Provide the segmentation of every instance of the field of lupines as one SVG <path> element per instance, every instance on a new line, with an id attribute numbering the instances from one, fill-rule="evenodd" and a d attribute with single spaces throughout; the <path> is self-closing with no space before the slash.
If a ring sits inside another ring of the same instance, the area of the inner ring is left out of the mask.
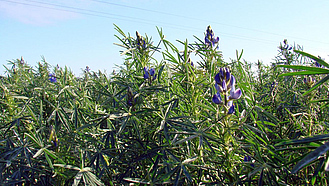
<path id="1" fill-rule="evenodd" d="M 119 27 L 115 26 L 119 46 L 125 59 L 120 69 L 110 74 L 85 69 L 83 76 L 77 77 L 66 67 L 52 67 L 44 60 L 33 68 L 22 60 L 9 61 L 0 84 L 0 183 L 6 185 L 208 185 L 328 185 L 329 179 L 329 141 L 329 94 L 328 90 L 329 64 L 322 59 L 302 51 L 302 47 L 289 45 L 286 39 L 279 45 L 276 60 L 268 66 L 258 61 L 255 71 L 251 69 L 251 64 L 242 59 L 242 53 L 237 52 L 236 59 L 228 62 L 223 61 L 222 54 L 218 49 L 219 39 L 209 25 L 203 39 L 196 38 L 194 42 L 178 41 L 176 46 L 165 39 L 161 29 L 157 29 L 161 40 L 152 42 L 148 36 L 126 34 Z"/>

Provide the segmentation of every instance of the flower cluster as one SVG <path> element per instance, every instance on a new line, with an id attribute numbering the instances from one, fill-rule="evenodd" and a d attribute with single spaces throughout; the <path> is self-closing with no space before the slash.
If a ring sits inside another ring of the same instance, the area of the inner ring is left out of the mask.
<path id="1" fill-rule="evenodd" d="M 306 76 L 304 79 L 304 83 L 309 87 L 312 87 L 315 83 L 316 82 L 315 79 L 310 76 Z"/>
<path id="2" fill-rule="evenodd" d="M 287 39 L 284 39 L 283 43 L 284 43 L 283 47 L 281 44 L 280 49 L 283 50 L 292 50 L 293 47 L 289 45 Z"/>
<path id="3" fill-rule="evenodd" d="M 149 81 L 154 81 L 156 78 L 155 70 L 154 68 L 144 67 L 144 79 L 151 80 Z"/>
<path id="4" fill-rule="evenodd" d="M 294 57 L 293 48 L 290 44 L 289 46 L 287 39 L 284 39 L 283 44 L 281 43 L 280 42 L 279 51 L 282 55 L 286 61 L 285 63 L 288 64 L 290 64 L 293 60 Z"/>
<path id="5" fill-rule="evenodd" d="M 136 31 L 136 38 L 137 36 L 136 42 L 137 48 L 141 50 L 141 49 L 145 49 L 146 47 L 146 43 L 142 36 L 137 32 L 139 31 Z"/>
<path id="6" fill-rule="evenodd" d="M 251 157 L 249 155 L 245 155 L 247 156 L 244 156 L 244 162 L 248 163 L 251 162 Z M 250 166 L 254 167 L 254 164 L 252 163 L 250 163 Z"/>
<path id="7" fill-rule="evenodd" d="M 21 56 L 20 64 L 24 64 L 25 62 L 23 58 L 23 56 Z"/>
<path id="8" fill-rule="evenodd" d="M 215 75 L 215 78 L 214 78 L 216 82 L 215 87 L 217 91 L 217 93 L 213 96 L 212 101 L 216 104 L 220 104 L 224 105 L 227 110 L 227 113 L 230 114 L 234 113 L 235 109 L 235 107 L 233 103 L 233 100 L 239 99 L 241 97 L 242 93 L 241 89 L 239 89 L 235 90 L 235 78 L 230 72 L 228 68 L 220 68 L 220 69 L 219 73 Z M 222 94 L 224 99 L 222 99 L 221 94 Z"/>
<path id="9" fill-rule="evenodd" d="M 316 61 L 315 64 L 316 67 L 321 68 L 322 68 L 322 65 L 320 64 Z"/>
<path id="10" fill-rule="evenodd" d="M 317 62 L 319 61 L 315 61 L 315 66 L 319 68 L 323 68 L 324 66 L 319 63 Z M 323 60 L 325 59 L 322 59 L 319 55 L 318 57 L 319 59 Z"/>
<path id="11" fill-rule="evenodd" d="M 210 25 L 207 28 L 205 38 L 205 42 L 207 46 L 209 46 L 214 47 L 219 41 L 219 37 L 216 37 L 216 39 L 213 31 Z M 218 46 L 217 47 L 218 49 Z"/>
<path id="12" fill-rule="evenodd" d="M 88 73 L 90 71 L 90 67 L 88 66 L 87 65 L 84 71 L 86 72 L 84 73 Z"/>
<path id="13" fill-rule="evenodd" d="M 57 80 L 55 76 L 55 74 L 49 74 L 49 81 L 52 83 L 56 83 L 57 81 Z"/>
<path id="14" fill-rule="evenodd" d="M 52 142 L 54 147 L 58 147 L 60 142 L 56 135 L 55 128 L 54 130 L 53 126 L 50 126 L 50 136 L 49 141 Z"/>

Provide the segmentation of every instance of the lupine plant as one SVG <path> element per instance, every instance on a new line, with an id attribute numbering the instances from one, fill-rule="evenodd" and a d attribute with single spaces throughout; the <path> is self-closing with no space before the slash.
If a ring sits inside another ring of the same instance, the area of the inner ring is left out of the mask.
<path id="1" fill-rule="evenodd" d="M 157 42 L 152 41 L 149 37 L 138 32 L 132 36 L 127 34 L 115 25 L 117 45 L 122 48 L 121 55 L 125 56 L 123 64 L 118 66 L 115 72 L 108 75 L 100 71 L 93 71 L 87 66 L 78 77 L 65 67 L 53 67 L 44 59 L 35 67 L 30 66 L 23 58 L 7 62 L 5 75 L 0 77 L 0 184 L 9 185 L 206 185 L 328 185 L 328 122 L 329 114 L 328 93 L 329 65 L 323 59 L 304 52 L 299 45 L 289 45 L 287 39 L 280 43 L 275 61 L 270 65 L 266 65 L 261 61 L 250 63 L 242 58 L 243 51 L 237 52 L 236 59 L 227 62 L 223 60 L 219 47 L 219 38 L 209 25 L 204 34 L 195 38 L 195 42 L 179 41 L 175 44 L 165 39 L 162 29 L 157 28 L 160 38 Z M 257 70 L 252 70 L 252 65 L 256 65 Z"/>

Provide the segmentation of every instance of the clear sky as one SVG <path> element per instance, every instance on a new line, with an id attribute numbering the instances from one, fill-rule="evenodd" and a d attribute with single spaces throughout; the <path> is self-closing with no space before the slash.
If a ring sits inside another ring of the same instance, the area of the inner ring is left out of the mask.
<path id="1" fill-rule="evenodd" d="M 206 1 L 184 0 L 60 0 L 0 0 L 0 74 L 3 74 L 7 60 L 17 59 L 23 56 L 26 61 L 33 66 L 44 56 L 47 62 L 54 66 L 58 64 L 62 67 L 66 65 L 73 70 L 76 75 L 80 75 L 87 65 L 94 71 L 102 70 L 110 73 L 116 65 L 122 64 L 123 60 L 119 52 L 121 48 L 113 44 L 118 42 L 114 36 L 116 33 L 113 24 L 118 25 L 125 33 L 129 32 L 135 37 L 135 30 L 144 35 L 152 36 L 154 41 L 158 41 L 156 26 L 162 28 L 166 38 L 177 46 L 181 45 L 175 41 L 188 39 L 189 42 L 195 42 L 194 35 L 203 39 L 206 28 L 210 24 L 216 35 L 220 37 L 220 49 L 223 53 L 224 59 L 228 60 L 235 57 L 236 50 L 244 50 L 243 58 L 251 63 L 260 60 L 266 63 L 271 63 L 277 53 L 277 47 L 286 38 L 290 44 L 296 43 L 303 46 L 305 51 L 329 60 L 329 37 L 327 36 L 329 28 L 329 1 L 325 0 L 277 0 L 273 1 L 255 0 L 210 0 Z"/>

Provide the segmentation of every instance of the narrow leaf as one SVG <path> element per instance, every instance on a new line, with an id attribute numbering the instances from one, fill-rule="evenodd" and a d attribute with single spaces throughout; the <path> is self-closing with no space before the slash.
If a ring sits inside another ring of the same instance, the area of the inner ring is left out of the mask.
<path id="1" fill-rule="evenodd" d="M 325 144 L 319 147 L 312 152 L 310 153 L 306 156 L 292 169 L 291 173 L 294 174 L 296 173 L 305 166 L 309 163 L 311 162 L 320 156 L 325 153 L 329 150 L 329 142 L 326 142 Z"/>

